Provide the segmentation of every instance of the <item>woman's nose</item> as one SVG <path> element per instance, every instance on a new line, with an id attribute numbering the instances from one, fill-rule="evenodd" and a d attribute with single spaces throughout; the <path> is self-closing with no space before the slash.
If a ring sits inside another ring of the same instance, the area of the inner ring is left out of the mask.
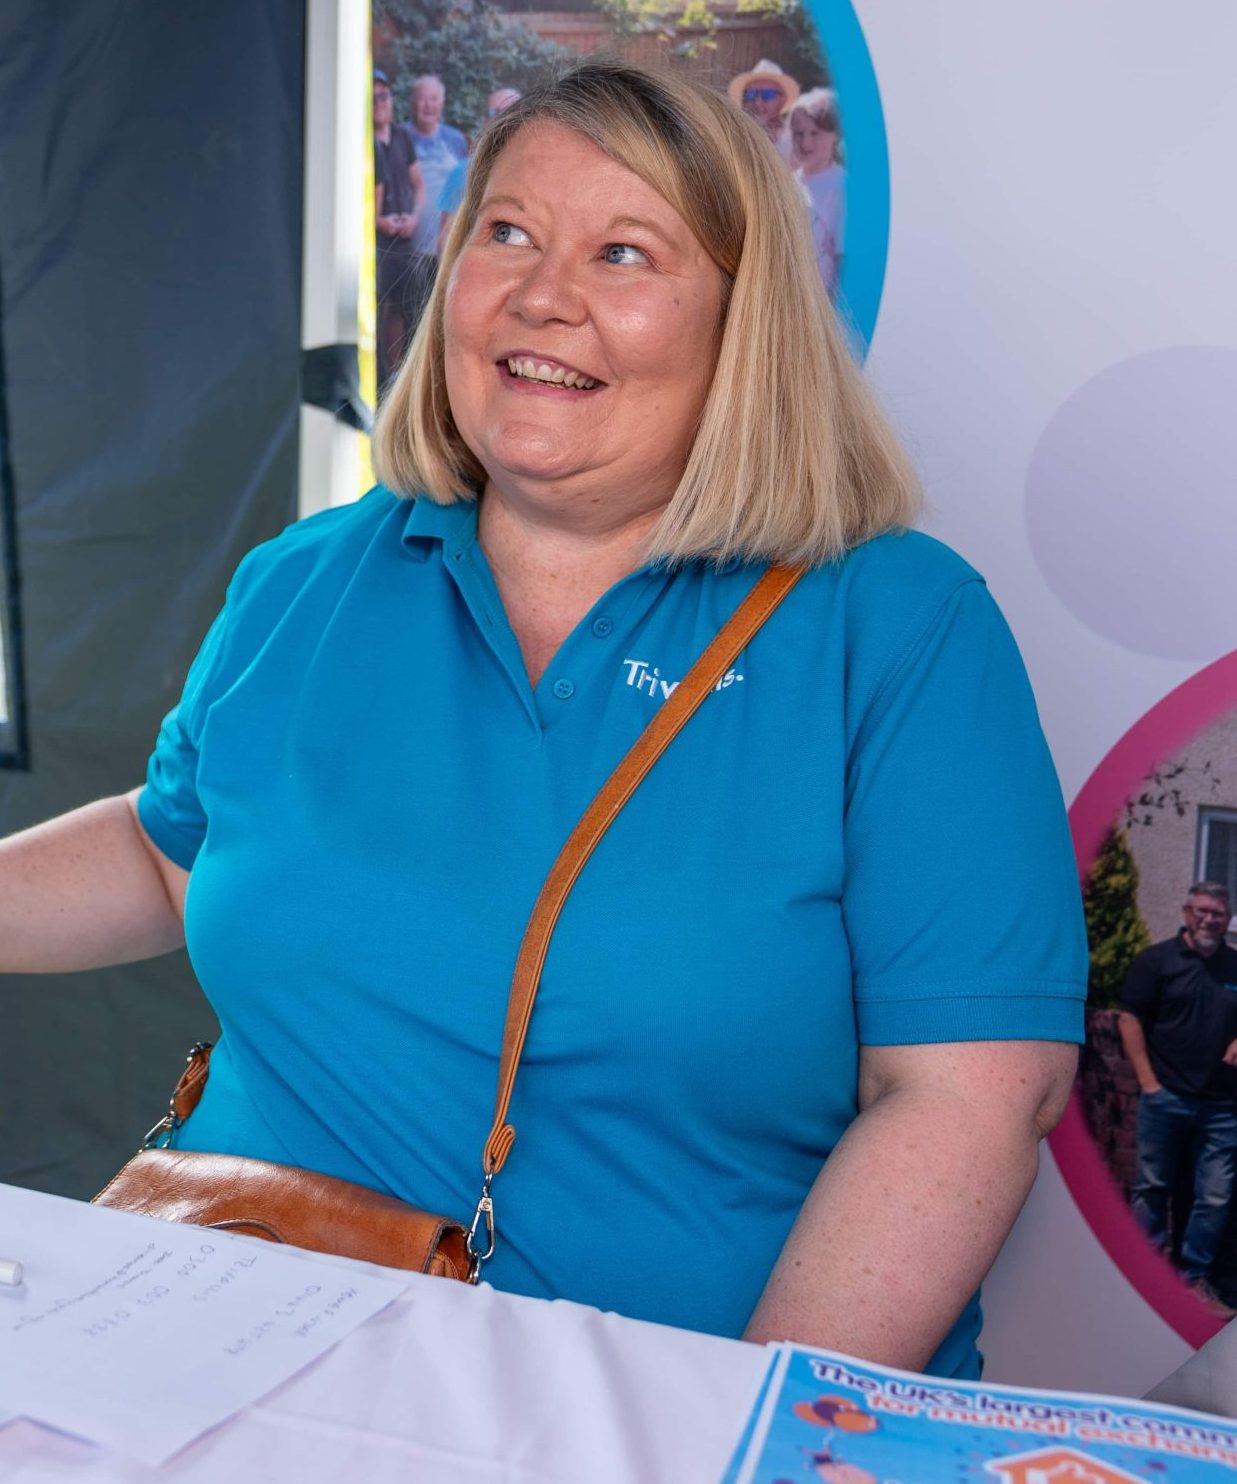
<path id="1" fill-rule="evenodd" d="M 581 323 L 587 315 L 584 295 L 577 276 L 570 265 L 561 256 L 551 253 L 542 253 L 528 268 L 513 288 L 508 303 L 512 312 L 531 323 L 542 323 L 553 320 L 574 324 Z"/>

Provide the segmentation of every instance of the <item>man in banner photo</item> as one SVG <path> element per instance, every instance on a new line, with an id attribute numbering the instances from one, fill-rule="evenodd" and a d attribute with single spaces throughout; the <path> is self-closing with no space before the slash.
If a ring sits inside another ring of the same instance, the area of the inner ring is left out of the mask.
<path id="1" fill-rule="evenodd" d="M 1210 1305 L 1230 1317 L 1235 1312 L 1211 1288 L 1212 1269 L 1229 1215 L 1237 1165 L 1237 953 L 1224 940 L 1232 910 L 1226 885 L 1203 880 L 1190 887 L 1183 909 L 1184 925 L 1176 937 L 1153 945 L 1134 960 L 1121 993 L 1120 1035 L 1140 1087 L 1137 1127 L 1137 1169 L 1130 1207 L 1155 1245 L 1169 1247 L 1169 1203 L 1182 1161 L 1194 1153 L 1193 1194 L 1180 1244 L 1180 1265 L 1184 1275 Z"/>
<path id="2" fill-rule="evenodd" d="M 439 202 L 443 186 L 454 167 L 468 155 L 468 142 L 463 133 L 443 120 L 446 97 L 445 86 L 439 77 L 427 74 L 415 79 L 411 95 L 411 123 L 406 128 L 412 140 L 425 184 L 425 204 L 412 239 L 414 267 L 418 288 L 412 323 L 414 330 L 431 289 L 438 262 Z"/>

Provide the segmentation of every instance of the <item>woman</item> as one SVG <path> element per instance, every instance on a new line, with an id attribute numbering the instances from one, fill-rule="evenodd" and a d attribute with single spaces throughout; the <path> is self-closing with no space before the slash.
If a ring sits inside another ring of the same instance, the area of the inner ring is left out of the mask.
<path id="1" fill-rule="evenodd" d="M 802 95 L 794 105 L 790 117 L 790 131 L 793 147 L 792 161 L 809 203 L 811 227 L 821 279 L 831 299 L 835 298 L 844 245 L 846 173 L 839 156 L 840 130 L 836 96 L 831 90 L 819 88 Z"/>
<path id="2" fill-rule="evenodd" d="M 503 1174 L 493 1283 L 728 1335 L 799 1337 L 893 1364 L 975 1374 L 976 1289 L 1034 1178 L 1037 1140 L 1061 1110 L 1080 1033 L 1081 921 L 1055 782 L 1014 646 L 976 573 L 926 537 L 894 534 L 915 510 L 907 467 L 843 349 L 818 280 L 796 186 L 757 127 L 701 88 L 616 65 L 586 64 L 512 106 L 482 135 L 425 320 L 385 405 L 377 445 L 386 488 L 298 525 L 245 560 L 161 735 L 144 789 L 18 836 L 5 846 L 6 968 L 64 968 L 164 952 L 184 936 L 225 1029 L 204 1097 L 179 1143 L 318 1168 L 450 1213 L 472 1210 L 512 964 L 529 910 L 558 847 L 618 758 L 772 558 L 814 564 L 637 792 L 582 873 L 553 939 L 512 1108 L 521 1139 Z"/>

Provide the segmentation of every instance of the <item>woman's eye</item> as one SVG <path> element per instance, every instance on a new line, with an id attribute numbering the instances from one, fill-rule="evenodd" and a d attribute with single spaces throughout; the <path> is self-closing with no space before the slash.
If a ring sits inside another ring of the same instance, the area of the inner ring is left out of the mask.
<path id="1" fill-rule="evenodd" d="M 528 244 L 531 240 L 524 230 L 508 222 L 498 222 L 493 227 L 491 233 L 492 240 L 501 244 L 518 245 Z"/>
<path id="2" fill-rule="evenodd" d="M 629 244 L 614 243 L 608 245 L 604 251 L 604 258 L 606 262 L 618 265 L 626 265 L 636 263 L 648 263 L 647 256 L 642 250 Z"/>

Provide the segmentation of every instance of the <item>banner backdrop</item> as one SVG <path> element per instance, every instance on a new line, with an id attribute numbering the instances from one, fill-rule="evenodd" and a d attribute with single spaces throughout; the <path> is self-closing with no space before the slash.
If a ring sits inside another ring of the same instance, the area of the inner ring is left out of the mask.
<path id="1" fill-rule="evenodd" d="M 300 328 L 303 0 L 222 0 L 207 7 L 98 0 L 49 8 L 32 0 L 9 0 L 0 11 L 0 489 L 16 519 L 0 519 L 8 701 L 0 703 L 0 760 L 20 763 L 0 772 L 0 835 L 139 783 L 162 715 L 176 702 L 189 663 L 241 555 L 295 515 Z M 188 1045 L 214 1025 L 182 954 L 93 974 L 4 979 L 0 1068 L 0 1180 L 80 1196 L 93 1194 L 161 1112 Z M 6 718 L 21 718 L 14 653 L 24 664 L 25 756 L 6 748 Z"/>
<path id="2" fill-rule="evenodd" d="M 417 320 L 443 234 L 461 197 L 471 139 L 484 122 L 554 63 L 600 48 L 633 61 L 668 64 L 728 93 L 764 125 L 802 185 L 824 280 L 927 484 L 930 528 L 983 570 L 1023 646 L 1071 813 L 1093 949 L 1087 1039 L 1077 1090 L 1027 1210 L 986 1289 L 988 1374 L 1001 1381 L 1142 1393 L 1221 1325 L 1220 1305 L 1187 1287 L 1179 1271 L 1193 1179 L 1215 1163 L 1183 1153 L 1164 1254 L 1153 1247 L 1131 1215 L 1140 1091 L 1120 1037 L 1118 999 L 1135 954 L 1176 934 L 1189 883 L 1212 877 L 1237 897 L 1237 673 L 1227 541 L 1237 451 L 1237 315 L 1226 251 L 1235 223 L 1226 152 L 1237 117 L 1237 93 L 1225 67 L 1237 20 L 1223 0 L 1200 0 L 1170 28 L 1149 0 L 997 8 L 978 0 L 911 6 L 891 0 L 650 7 L 639 0 L 563 0 L 553 11 L 528 0 L 482 0 L 465 15 L 435 0 L 374 0 L 379 364 L 389 378 Z M 1219 1253 L 1209 1276 L 1219 1298 L 1237 1305 L 1237 1228 L 1223 1196 Z M 408 189 L 409 139 L 423 179 L 423 204 Z M 416 214 L 416 231 L 401 241 L 398 213 Z"/>
<path id="3" fill-rule="evenodd" d="M 1222 1324 L 1142 1235 L 1127 1206 L 1135 1165 L 1138 1088 L 1116 1029 L 1117 997 L 1135 952 L 1176 933 L 1187 886 L 1206 876 L 1237 887 L 1237 593 L 1230 556 L 1237 443 L 1237 304 L 1230 265 L 1237 210 L 1229 188 L 1237 99 L 1230 60 L 1237 41 L 1237 12 L 1223 0 L 1198 0 L 1171 13 L 1147 0 L 1044 0 L 1033 6 L 855 0 L 879 88 L 891 166 L 888 268 L 867 366 L 927 480 L 931 529 L 984 571 L 1023 648 L 1071 813 L 1093 944 L 1089 1040 L 1077 1097 L 1044 1160 L 1039 1184 L 985 1292 L 990 1377 L 1034 1385 L 1142 1392 Z M 1237 1300 L 1237 1233 L 1230 1219 L 1212 1281 L 1225 1297 Z M 1188 1162 L 1171 1226 L 1177 1246 L 1192 1192 Z M 837 0 L 822 0 L 815 12 L 826 49 Z"/>
<path id="4" fill-rule="evenodd" d="M 800 177 L 822 281 L 850 328 L 861 355 L 879 303 L 888 217 L 887 163 L 875 86 L 857 23 L 846 6 L 849 24 L 831 24 L 832 42 L 825 48 L 803 0 L 710 4 L 703 1 L 653 14 L 643 0 L 563 0 L 554 8 L 535 8 L 526 0 L 481 0 L 465 13 L 439 0 L 373 0 L 378 365 L 380 386 L 390 381 L 415 328 L 435 274 L 440 246 L 463 197 L 472 140 L 484 124 L 549 72 L 578 56 L 602 52 L 639 65 L 666 66 L 726 94 L 757 121 Z"/>

